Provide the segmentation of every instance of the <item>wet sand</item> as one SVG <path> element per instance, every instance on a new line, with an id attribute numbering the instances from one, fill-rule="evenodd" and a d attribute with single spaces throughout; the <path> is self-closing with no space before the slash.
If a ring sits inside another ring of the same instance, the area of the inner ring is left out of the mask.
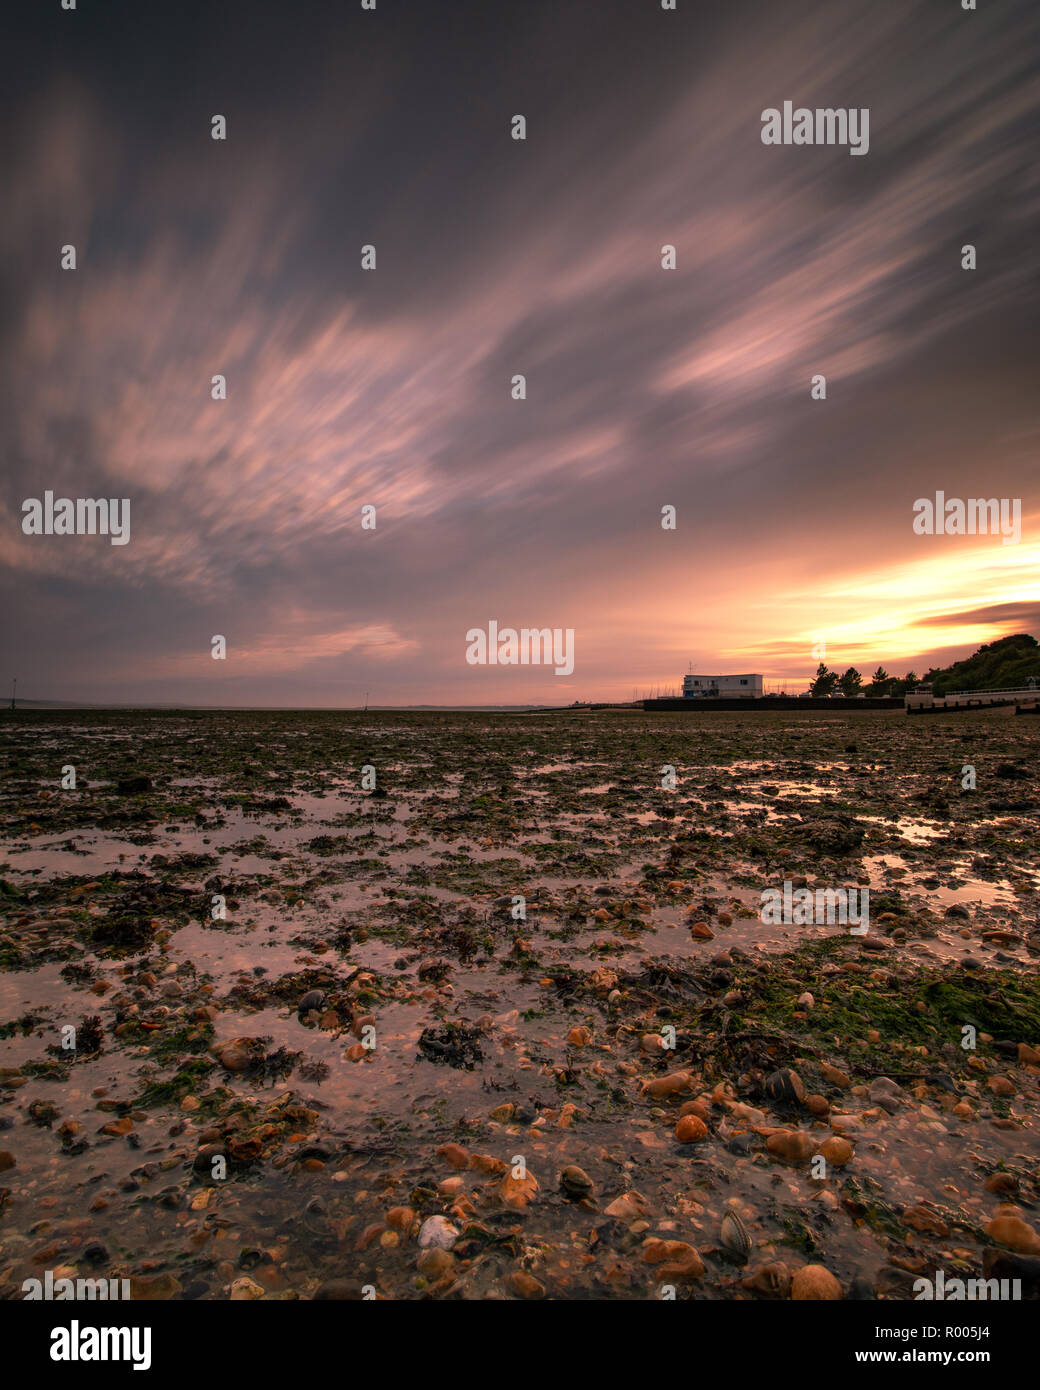
<path id="1" fill-rule="evenodd" d="M 885 713 L 550 714 L 69 713 L 5 714 L 0 852 L 0 1297 L 21 1297 L 22 1281 L 45 1271 L 130 1278 L 138 1298 L 514 1298 L 688 1297 L 717 1299 L 791 1297 L 823 1266 L 845 1297 L 909 1298 L 917 1276 L 978 1277 L 1002 1259 L 1037 1296 L 1040 1090 L 1040 723 L 1002 711 L 918 720 Z M 870 931 L 859 938 L 837 923 L 762 925 L 761 893 L 786 881 L 811 888 L 870 887 Z M 78 786 L 59 786 L 70 763 Z"/>

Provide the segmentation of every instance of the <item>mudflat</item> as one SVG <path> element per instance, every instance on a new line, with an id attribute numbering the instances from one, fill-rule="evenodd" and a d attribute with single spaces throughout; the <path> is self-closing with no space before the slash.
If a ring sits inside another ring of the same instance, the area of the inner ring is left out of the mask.
<path id="1" fill-rule="evenodd" d="M 914 1280 L 1012 1274 L 1036 1294 L 1040 1187 L 1040 723 L 1002 711 L 919 720 L 855 711 L 739 714 L 53 711 L 5 713 L 0 731 L 0 1296 L 20 1299 L 25 1279 L 129 1278 L 133 1298 L 641 1298 L 913 1297 Z M 763 894 L 868 889 L 868 932 L 832 921 L 763 921 Z"/>

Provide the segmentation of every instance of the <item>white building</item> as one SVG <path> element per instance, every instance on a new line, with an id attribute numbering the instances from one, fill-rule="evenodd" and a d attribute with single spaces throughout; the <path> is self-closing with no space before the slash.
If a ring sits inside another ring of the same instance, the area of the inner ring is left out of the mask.
<path id="1" fill-rule="evenodd" d="M 723 697 L 727 698 L 742 697 L 763 697 L 763 676 L 759 674 L 731 675 L 719 675 L 715 676 L 688 674 L 683 679 L 683 698 Z"/>

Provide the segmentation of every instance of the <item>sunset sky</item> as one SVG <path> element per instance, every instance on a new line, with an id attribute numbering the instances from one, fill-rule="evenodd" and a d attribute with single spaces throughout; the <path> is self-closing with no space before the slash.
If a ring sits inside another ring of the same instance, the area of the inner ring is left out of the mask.
<path id="1" fill-rule="evenodd" d="M 829 666 L 923 671 L 1012 631 L 1040 632 L 1039 146 L 1036 0 L 984 0 L 970 13 L 953 0 L 682 1 L 669 13 L 655 0 L 391 0 L 257 5 L 241 0 L 82 0 L 74 13 L 54 3 L 13 3 L 3 85 L 11 121 L 0 237 L 1 564 L 6 598 L 0 677 L 35 699 L 249 705 L 469 704 L 618 699 L 680 683 L 683 671 L 755 671 L 803 690 L 824 639 Z M 788 100 L 807 106 L 870 108 L 870 149 L 763 146 L 761 112 Z M 466 631 L 506 625 L 574 629 L 576 672 L 467 665 Z M 1021 498 L 1022 539 L 914 535 L 912 503 L 935 495 Z M 131 498 L 131 539 L 22 535 L 22 501 L 55 496 Z M 978 246 L 978 270 L 961 270 L 962 244 Z M 212 375 L 227 376 L 228 400 L 210 399 Z M 827 400 L 809 398 L 813 374 L 827 376 Z M 227 660 L 211 660 L 212 635 L 227 636 Z M 376 246 L 377 270 L 361 270 L 361 245 Z M 215 113 L 227 116 L 227 141 L 209 137 Z M 515 113 L 527 117 L 527 141 L 509 138 Z M 59 268 L 64 244 L 77 246 L 77 270 Z M 515 373 L 527 376 L 527 400 L 510 398 Z M 363 505 L 377 507 L 376 531 L 361 530 Z M 677 269 L 661 269 L 662 245 L 676 246 Z M 661 529 L 662 506 L 676 506 L 677 530 Z"/>

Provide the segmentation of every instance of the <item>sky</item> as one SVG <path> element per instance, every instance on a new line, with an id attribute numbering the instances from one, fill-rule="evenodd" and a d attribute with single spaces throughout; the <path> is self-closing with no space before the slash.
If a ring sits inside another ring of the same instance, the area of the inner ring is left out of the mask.
<path id="1" fill-rule="evenodd" d="M 982 0 L 974 13 L 949 0 L 770 0 L 766 3 L 638 0 L 461 0 L 293 1 L 79 0 L 76 10 L 12 0 L 4 15 L 4 208 L 0 223 L 0 579 L 4 593 L 0 677 L 37 699 L 234 705 L 493 704 L 618 700 L 679 686 L 684 673 L 763 672 L 767 683 L 802 691 L 823 652 L 830 667 L 924 671 L 1013 631 L 1040 633 L 1037 46 L 1040 14 L 1033 0 Z M 1021 500 L 1021 538 L 915 534 L 914 501 L 944 495 Z M 490 624 L 573 631 L 574 668 L 468 664 L 467 633 Z M 130 499 L 130 539 L 23 533 L 24 501 L 54 497 Z M 796 106 L 869 109 L 869 147 L 763 144 L 763 110 Z M 962 269 L 963 245 L 976 246 L 977 269 Z M 227 399 L 212 399 L 213 376 L 225 376 Z"/>

